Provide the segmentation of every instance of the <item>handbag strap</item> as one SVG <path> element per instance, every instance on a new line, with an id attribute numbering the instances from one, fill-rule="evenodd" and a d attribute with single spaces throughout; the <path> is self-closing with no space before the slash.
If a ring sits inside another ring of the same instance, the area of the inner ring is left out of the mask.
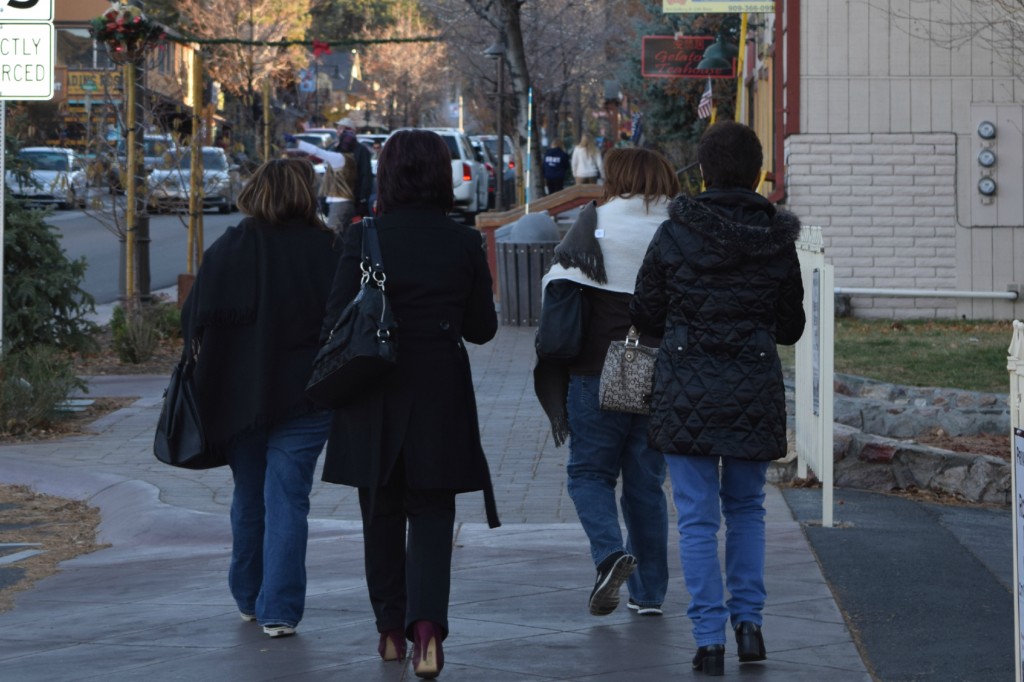
<path id="1" fill-rule="evenodd" d="M 625 342 L 625 347 L 639 347 L 639 333 L 635 326 L 630 326 L 627 335 Z"/>
<path id="2" fill-rule="evenodd" d="M 370 217 L 366 217 L 362 219 L 363 229 L 363 245 L 362 254 L 364 259 L 369 258 L 371 266 L 373 270 L 383 272 L 382 257 L 377 229 L 374 218 Z"/>

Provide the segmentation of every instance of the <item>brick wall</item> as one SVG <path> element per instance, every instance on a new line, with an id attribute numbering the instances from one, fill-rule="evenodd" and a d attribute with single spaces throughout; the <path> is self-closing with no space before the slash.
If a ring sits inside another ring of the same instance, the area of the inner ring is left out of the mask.
<path id="1" fill-rule="evenodd" d="M 954 134 L 864 134 L 810 134 L 787 137 L 787 208 L 797 214 L 806 225 L 821 225 L 826 256 L 835 268 L 836 287 L 956 289 L 955 144 Z M 956 317 L 956 302 L 949 299 L 907 298 L 854 296 L 853 315 L 860 317 L 919 318 Z"/>

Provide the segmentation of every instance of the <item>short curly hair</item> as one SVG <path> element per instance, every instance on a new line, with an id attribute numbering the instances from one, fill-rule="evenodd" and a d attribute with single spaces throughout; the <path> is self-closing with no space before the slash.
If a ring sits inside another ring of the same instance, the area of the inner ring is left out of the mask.
<path id="1" fill-rule="evenodd" d="M 737 187 L 748 189 L 755 187 L 759 179 L 763 160 L 763 150 L 756 133 L 749 126 L 733 121 L 722 121 L 709 127 L 702 136 L 698 145 L 697 153 L 705 184 L 709 188 L 726 188 Z"/>

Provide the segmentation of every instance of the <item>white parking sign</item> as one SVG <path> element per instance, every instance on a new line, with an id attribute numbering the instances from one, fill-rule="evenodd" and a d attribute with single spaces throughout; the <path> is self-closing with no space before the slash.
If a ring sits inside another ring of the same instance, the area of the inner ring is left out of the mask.
<path id="1" fill-rule="evenodd" d="M 54 0 L 0 0 L 0 22 L 15 21 L 40 22 L 52 22 L 54 17 Z"/>
<path id="2" fill-rule="evenodd" d="M 0 99 L 53 99 L 53 68 L 54 58 L 53 25 L 49 23 L 0 23 Z"/>

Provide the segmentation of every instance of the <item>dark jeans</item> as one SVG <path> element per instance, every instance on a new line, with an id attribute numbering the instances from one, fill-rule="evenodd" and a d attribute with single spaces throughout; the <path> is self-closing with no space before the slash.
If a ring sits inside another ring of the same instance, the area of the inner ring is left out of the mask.
<path id="1" fill-rule="evenodd" d="M 370 505 L 370 488 L 359 488 L 359 498 L 363 519 L 365 569 L 370 600 L 375 616 L 378 633 L 401 628 L 411 640 L 410 626 L 419 619 L 439 624 L 446 637 L 448 630 L 448 607 L 450 588 L 452 547 L 455 512 L 455 492 L 451 490 L 408 489 L 400 461 L 387 484 L 376 489 L 372 509 Z"/>
<path id="2" fill-rule="evenodd" d="M 546 183 L 548 195 L 558 191 L 563 190 L 565 180 L 563 176 L 562 178 L 546 178 Z"/>

